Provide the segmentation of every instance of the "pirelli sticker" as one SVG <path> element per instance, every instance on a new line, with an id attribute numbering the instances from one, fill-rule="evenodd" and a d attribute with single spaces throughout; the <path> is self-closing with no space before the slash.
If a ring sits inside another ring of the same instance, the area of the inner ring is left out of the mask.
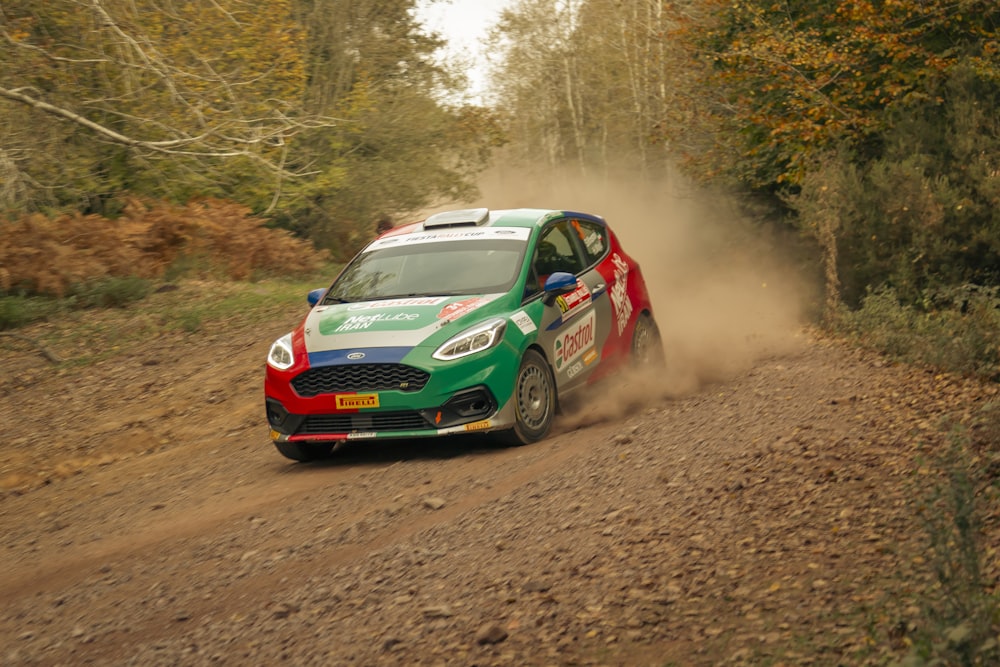
<path id="1" fill-rule="evenodd" d="M 335 398 L 335 407 L 339 410 L 356 410 L 373 408 L 377 408 L 380 406 L 378 393 L 354 393 L 352 394 L 338 394 Z"/>
<path id="2" fill-rule="evenodd" d="M 470 423 L 465 425 L 465 431 L 476 431 L 488 429 L 492 426 L 490 420 L 483 420 L 476 422 Z"/>

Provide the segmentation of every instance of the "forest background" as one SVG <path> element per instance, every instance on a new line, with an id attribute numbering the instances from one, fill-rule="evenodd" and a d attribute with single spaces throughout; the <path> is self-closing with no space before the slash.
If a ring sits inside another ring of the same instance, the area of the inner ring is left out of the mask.
<path id="1" fill-rule="evenodd" d="M 1000 5 L 990 0 L 516 0 L 503 12 L 489 42 L 494 95 L 485 103 L 462 102 L 464 72 L 434 59 L 443 42 L 415 19 L 416 0 L 17 0 L 1 1 L 0 18 L 0 325 L 9 329 L 41 317 L 37 299 L 75 300 L 78 305 L 115 304 L 145 295 L 151 281 L 208 269 L 236 280 L 313 269 L 327 261 L 344 262 L 369 238 L 380 215 L 403 219 L 441 203 L 471 201 L 481 175 L 499 162 L 532 173 L 607 179 L 624 172 L 654 186 L 678 172 L 703 191 L 726 197 L 748 226 L 796 241 L 802 264 L 824 284 L 814 312 L 819 322 L 897 355 L 988 379 L 1000 379 Z"/>

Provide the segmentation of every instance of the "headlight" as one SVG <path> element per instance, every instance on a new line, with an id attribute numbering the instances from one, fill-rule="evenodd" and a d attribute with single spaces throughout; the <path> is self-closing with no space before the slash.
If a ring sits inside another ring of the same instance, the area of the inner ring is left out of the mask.
<path id="1" fill-rule="evenodd" d="M 446 361 L 459 358 L 491 348 L 501 341 L 506 327 L 506 319 L 493 319 L 471 328 L 448 340 L 437 349 L 432 356 L 436 359 Z"/>
<path id="2" fill-rule="evenodd" d="M 294 364 L 294 355 L 292 349 L 292 335 L 290 332 L 273 343 L 268 354 L 267 361 L 269 365 L 279 370 L 286 370 Z"/>

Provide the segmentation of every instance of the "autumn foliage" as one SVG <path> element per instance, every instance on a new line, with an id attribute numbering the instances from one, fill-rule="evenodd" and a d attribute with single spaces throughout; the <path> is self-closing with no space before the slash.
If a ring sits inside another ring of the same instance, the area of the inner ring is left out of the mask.
<path id="1" fill-rule="evenodd" d="M 162 278 L 181 263 L 214 277 L 244 280 L 263 274 L 308 272 L 320 267 L 327 255 L 286 231 L 267 228 L 265 219 L 251 215 L 249 209 L 233 202 L 207 199 L 180 205 L 130 199 L 121 216 L 115 219 L 78 213 L 49 217 L 39 214 L 26 215 L 14 221 L 0 222 L 0 292 L 63 296 L 75 286 L 110 277 Z"/>

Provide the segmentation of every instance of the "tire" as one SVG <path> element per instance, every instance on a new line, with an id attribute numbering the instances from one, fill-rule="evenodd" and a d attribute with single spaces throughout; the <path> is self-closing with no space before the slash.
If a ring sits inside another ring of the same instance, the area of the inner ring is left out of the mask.
<path id="1" fill-rule="evenodd" d="M 665 360 L 662 340 L 657 325 L 651 316 L 643 312 L 636 321 L 632 340 L 631 351 L 632 362 L 635 367 L 644 368 L 664 368 Z"/>
<path id="2" fill-rule="evenodd" d="M 333 445 L 329 443 L 306 443 L 284 442 L 274 442 L 275 446 L 282 455 L 289 459 L 300 462 L 307 462 L 325 459 L 331 456 Z"/>
<path id="3" fill-rule="evenodd" d="M 516 446 L 530 444 L 544 438 L 551 429 L 556 409 L 556 395 L 553 377 L 550 369 L 543 356 L 535 350 L 527 350 L 523 357 L 516 377 L 513 397 L 515 412 L 515 427 L 501 435 L 502 440 L 507 444 Z"/>

